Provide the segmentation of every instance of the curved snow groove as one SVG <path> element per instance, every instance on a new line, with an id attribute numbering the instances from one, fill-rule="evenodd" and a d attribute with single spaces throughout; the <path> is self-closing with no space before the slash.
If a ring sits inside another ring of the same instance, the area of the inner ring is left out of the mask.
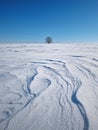
<path id="1" fill-rule="evenodd" d="M 94 58 L 91 59 L 95 61 L 98 62 L 98 59 Z"/>
<path id="2" fill-rule="evenodd" d="M 72 98 L 71 96 L 72 102 L 76 104 L 83 118 L 84 122 L 84 126 L 83 130 L 88 130 L 89 128 L 89 121 L 84 107 L 80 101 L 78 100 L 76 95 L 77 95 L 78 90 L 81 86 L 82 83 L 81 82 L 77 80 L 76 82 L 77 86 L 77 88 L 72 94 Z"/>
<path id="3" fill-rule="evenodd" d="M 27 79 L 27 88 L 28 94 L 32 94 L 31 93 L 30 87 L 31 81 L 32 83 L 35 77 L 38 73 L 36 72 L 32 77 Z"/>

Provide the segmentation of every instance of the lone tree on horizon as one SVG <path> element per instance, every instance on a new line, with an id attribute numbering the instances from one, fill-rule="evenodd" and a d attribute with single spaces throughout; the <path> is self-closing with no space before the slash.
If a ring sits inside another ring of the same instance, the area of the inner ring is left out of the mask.
<path id="1" fill-rule="evenodd" d="M 49 35 L 47 38 L 46 36 L 45 42 L 49 44 L 52 43 L 53 40 L 52 39 Z"/>

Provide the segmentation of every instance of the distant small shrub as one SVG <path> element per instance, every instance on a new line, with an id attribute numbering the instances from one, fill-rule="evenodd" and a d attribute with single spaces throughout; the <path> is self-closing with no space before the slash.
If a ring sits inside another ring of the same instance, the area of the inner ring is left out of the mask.
<path id="1" fill-rule="evenodd" d="M 46 36 L 45 42 L 49 44 L 50 43 L 52 43 L 52 39 L 49 35 L 47 38 Z"/>

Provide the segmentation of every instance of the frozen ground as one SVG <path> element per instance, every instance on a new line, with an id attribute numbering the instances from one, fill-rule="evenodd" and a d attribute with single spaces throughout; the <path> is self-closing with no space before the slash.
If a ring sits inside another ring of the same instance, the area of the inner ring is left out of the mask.
<path id="1" fill-rule="evenodd" d="M 83 45 L 75 44 L 69 44 L 64 45 L 48 44 L 45 45 L 41 44 L 34 45 L 30 44 L 0 44 L 0 130 L 98 130 L 98 45 L 92 44 L 88 45 L 82 44 Z"/>

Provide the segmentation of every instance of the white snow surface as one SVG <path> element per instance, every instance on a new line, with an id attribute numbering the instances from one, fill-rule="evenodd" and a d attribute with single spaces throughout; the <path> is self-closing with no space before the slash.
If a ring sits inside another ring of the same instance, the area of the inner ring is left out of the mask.
<path id="1" fill-rule="evenodd" d="M 0 44 L 0 130 L 98 130 L 98 44 Z"/>

